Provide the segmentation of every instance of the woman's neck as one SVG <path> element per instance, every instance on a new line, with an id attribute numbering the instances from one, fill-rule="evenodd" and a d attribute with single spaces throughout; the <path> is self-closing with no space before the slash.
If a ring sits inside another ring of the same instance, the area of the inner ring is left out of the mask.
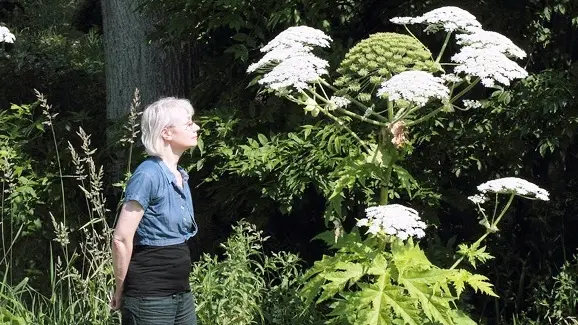
<path id="1" fill-rule="evenodd" d="M 178 155 L 173 153 L 169 153 L 163 155 L 159 157 L 167 166 L 170 170 L 175 171 L 179 170 L 178 169 L 178 163 L 181 155 Z"/>

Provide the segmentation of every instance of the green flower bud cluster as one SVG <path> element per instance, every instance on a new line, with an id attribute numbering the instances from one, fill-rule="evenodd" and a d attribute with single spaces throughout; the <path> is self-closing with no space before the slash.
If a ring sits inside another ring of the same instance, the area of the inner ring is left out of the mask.
<path id="1" fill-rule="evenodd" d="M 407 35 L 395 33 L 376 33 L 361 41 L 348 51 L 337 70 L 341 75 L 333 84 L 340 89 L 339 94 L 347 94 L 367 104 L 371 99 L 373 94 L 383 81 L 389 79 L 395 74 L 409 70 L 419 70 L 433 72 L 442 70 L 441 66 L 432 59 L 432 54 L 419 40 Z"/>

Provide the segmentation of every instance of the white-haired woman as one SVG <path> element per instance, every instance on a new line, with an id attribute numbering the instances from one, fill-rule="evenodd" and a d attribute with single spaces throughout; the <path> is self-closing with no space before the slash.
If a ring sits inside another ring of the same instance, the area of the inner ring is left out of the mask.
<path id="1" fill-rule="evenodd" d="M 188 175 L 178 164 L 180 158 L 185 151 L 197 145 L 197 133 L 200 127 L 191 120 L 194 112 L 189 100 L 170 97 L 161 99 L 146 107 L 141 118 L 142 141 L 150 157 L 139 165 L 127 183 L 124 202 L 113 234 L 112 251 L 116 289 L 111 300 L 111 309 L 122 311 L 122 324 L 155 325 L 196 325 L 196 318 L 193 299 L 189 283 L 189 276 L 191 268 L 190 254 L 187 241 L 197 233 L 191 194 L 187 181 Z"/>

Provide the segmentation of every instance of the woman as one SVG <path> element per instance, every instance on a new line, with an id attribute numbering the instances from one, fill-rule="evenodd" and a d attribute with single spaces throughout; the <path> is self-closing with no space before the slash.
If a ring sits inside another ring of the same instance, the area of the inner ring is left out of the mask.
<path id="1" fill-rule="evenodd" d="M 201 128 L 191 120 L 194 112 L 189 100 L 172 98 L 159 99 L 144 110 L 141 121 L 142 140 L 149 158 L 139 165 L 127 183 L 124 202 L 113 234 L 112 251 L 116 289 L 111 300 L 111 309 L 122 311 L 122 324 L 155 325 L 196 325 L 196 318 L 193 299 L 190 291 L 189 280 L 191 265 L 190 254 L 187 241 L 197 233 L 197 226 L 195 221 L 190 189 L 187 183 L 188 175 L 177 163 L 185 151 L 197 145 L 197 131 Z"/>

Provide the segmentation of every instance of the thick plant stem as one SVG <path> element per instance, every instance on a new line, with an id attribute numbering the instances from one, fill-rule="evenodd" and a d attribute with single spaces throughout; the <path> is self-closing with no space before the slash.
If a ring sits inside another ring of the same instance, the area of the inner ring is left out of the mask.
<path id="1" fill-rule="evenodd" d="M 388 204 L 389 194 L 389 185 L 391 177 L 393 166 L 395 162 L 394 157 L 388 157 L 389 162 L 386 168 L 384 177 L 382 185 L 380 189 L 380 193 L 379 204 L 384 205 Z M 388 128 L 382 127 L 379 137 L 379 142 L 378 147 L 379 149 L 384 148 L 391 143 L 391 134 Z M 386 159 L 383 156 L 382 159 Z"/>
<path id="2" fill-rule="evenodd" d="M 445 39 L 441 49 L 437 57 L 435 62 L 438 63 L 439 63 L 442 57 L 443 53 L 444 53 L 452 33 L 453 32 L 448 32 Z"/>
<path id="3" fill-rule="evenodd" d="M 515 194 L 512 193 L 508 201 L 498 217 L 491 223 L 489 228 L 486 228 L 486 230 L 484 234 L 471 246 L 475 249 L 480 245 L 483 240 L 493 232 L 492 229 L 497 229 L 497 226 L 506 212 L 509 208 L 512 202 L 515 195 Z M 451 269 L 455 269 L 461 262 L 464 258 L 462 255 L 450 268 Z"/>
<path id="4" fill-rule="evenodd" d="M 393 167 L 393 163 L 391 166 L 387 167 L 386 172 L 384 183 L 380 190 L 380 200 L 379 204 L 382 205 L 387 205 L 389 197 L 388 198 L 390 180 Z"/>
<path id="5" fill-rule="evenodd" d="M 478 77 L 471 83 L 457 94 L 450 99 L 450 103 L 452 103 L 454 102 L 466 93 L 471 90 L 474 86 L 478 84 L 480 80 L 480 78 Z"/>
<path id="6" fill-rule="evenodd" d="M 370 119 L 366 117 L 341 108 L 337 108 L 338 111 L 344 114 L 357 119 L 363 122 L 377 126 L 378 126 L 382 127 L 388 125 L 385 123 Z"/>

